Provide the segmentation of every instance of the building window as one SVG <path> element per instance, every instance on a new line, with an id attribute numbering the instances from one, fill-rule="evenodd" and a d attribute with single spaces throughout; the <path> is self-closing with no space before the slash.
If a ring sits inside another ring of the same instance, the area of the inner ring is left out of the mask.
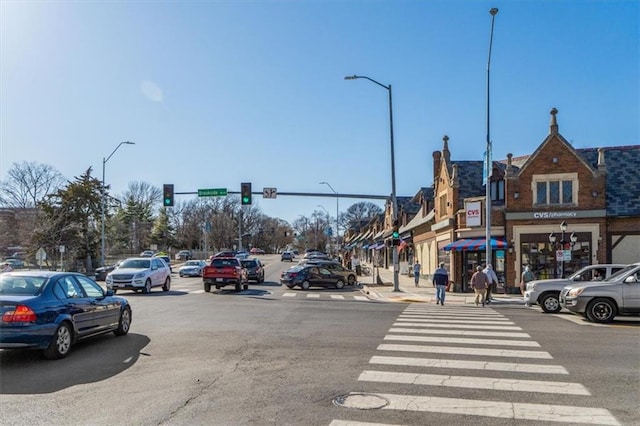
<path id="1" fill-rule="evenodd" d="M 448 214 L 447 211 L 447 195 L 445 194 L 439 197 L 439 215 L 441 216 L 445 216 Z"/>
<path id="2" fill-rule="evenodd" d="M 536 205 L 561 205 L 576 204 L 576 196 L 578 188 L 577 177 L 577 173 L 567 173 L 569 174 L 547 175 L 533 175 L 533 181 L 534 199 Z"/>
<path id="3" fill-rule="evenodd" d="M 491 192 L 491 200 L 494 201 L 504 201 L 505 197 L 504 192 L 505 194 L 505 184 L 504 180 L 500 180 L 496 181 L 491 181 L 490 194 Z"/>

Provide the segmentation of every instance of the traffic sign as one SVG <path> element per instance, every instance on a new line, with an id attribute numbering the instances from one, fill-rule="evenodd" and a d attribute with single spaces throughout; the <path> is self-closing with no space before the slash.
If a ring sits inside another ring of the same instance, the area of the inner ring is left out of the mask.
<path id="1" fill-rule="evenodd" d="M 275 188 L 263 188 L 263 198 L 273 198 L 273 199 L 277 198 L 277 189 Z"/>
<path id="2" fill-rule="evenodd" d="M 47 255 L 45 249 L 41 247 L 40 247 L 36 253 L 36 261 L 40 264 L 46 260 L 47 259 Z"/>
<path id="3" fill-rule="evenodd" d="M 220 196 L 226 196 L 227 194 L 227 188 L 214 188 L 210 189 L 198 189 L 198 195 L 199 197 Z"/>

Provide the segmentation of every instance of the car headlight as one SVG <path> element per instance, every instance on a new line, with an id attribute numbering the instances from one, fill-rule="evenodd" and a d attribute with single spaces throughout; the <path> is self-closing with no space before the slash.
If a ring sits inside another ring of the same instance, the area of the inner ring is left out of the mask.
<path id="1" fill-rule="evenodd" d="M 106 284 L 111 284 L 113 280 L 112 276 L 111 275 L 107 275 L 105 280 Z"/>
<path id="2" fill-rule="evenodd" d="M 528 283 L 526 287 L 527 290 L 531 290 L 531 291 L 535 290 L 536 284 L 534 283 Z"/>
<path id="3" fill-rule="evenodd" d="M 133 278 L 136 279 L 140 279 L 144 278 L 146 273 L 144 272 L 138 272 L 140 273 L 136 273 Z"/>
<path id="4" fill-rule="evenodd" d="M 585 289 L 586 288 L 574 288 L 569 291 L 567 295 L 568 298 L 573 298 L 577 297 L 581 295 Z"/>

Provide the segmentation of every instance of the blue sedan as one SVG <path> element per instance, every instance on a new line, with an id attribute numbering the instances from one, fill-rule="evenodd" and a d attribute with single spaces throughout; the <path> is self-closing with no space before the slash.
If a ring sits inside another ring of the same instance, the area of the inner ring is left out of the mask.
<path id="1" fill-rule="evenodd" d="M 125 298 L 114 296 L 111 290 L 105 290 L 94 281 L 80 273 L 47 271 L 6 272 L 0 275 L 0 349 L 41 349 L 47 359 L 60 359 L 68 355 L 72 345 L 80 340 L 112 331 L 117 337 L 128 334 L 132 319 L 131 306 Z"/>

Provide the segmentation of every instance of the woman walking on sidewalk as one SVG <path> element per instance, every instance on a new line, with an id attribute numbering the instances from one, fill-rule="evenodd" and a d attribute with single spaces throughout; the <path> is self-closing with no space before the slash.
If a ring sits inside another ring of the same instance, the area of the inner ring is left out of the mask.
<path id="1" fill-rule="evenodd" d="M 477 307 L 480 301 L 483 307 L 485 306 L 485 295 L 486 289 L 489 284 L 489 279 L 488 281 L 487 275 L 482 272 L 482 267 L 477 265 L 476 271 L 471 278 L 471 286 L 474 290 L 475 294 L 475 304 Z"/>
<path id="2" fill-rule="evenodd" d="M 444 268 L 444 264 L 445 263 L 441 262 L 436 270 L 433 275 L 433 279 L 432 279 L 434 287 L 436 287 L 436 304 L 444 305 L 445 296 L 446 292 L 446 286 L 448 283 L 448 271 Z"/>
<path id="3" fill-rule="evenodd" d="M 413 266 L 413 273 L 415 282 L 415 286 L 418 287 L 419 285 L 420 272 L 421 266 L 417 260 Z"/>

